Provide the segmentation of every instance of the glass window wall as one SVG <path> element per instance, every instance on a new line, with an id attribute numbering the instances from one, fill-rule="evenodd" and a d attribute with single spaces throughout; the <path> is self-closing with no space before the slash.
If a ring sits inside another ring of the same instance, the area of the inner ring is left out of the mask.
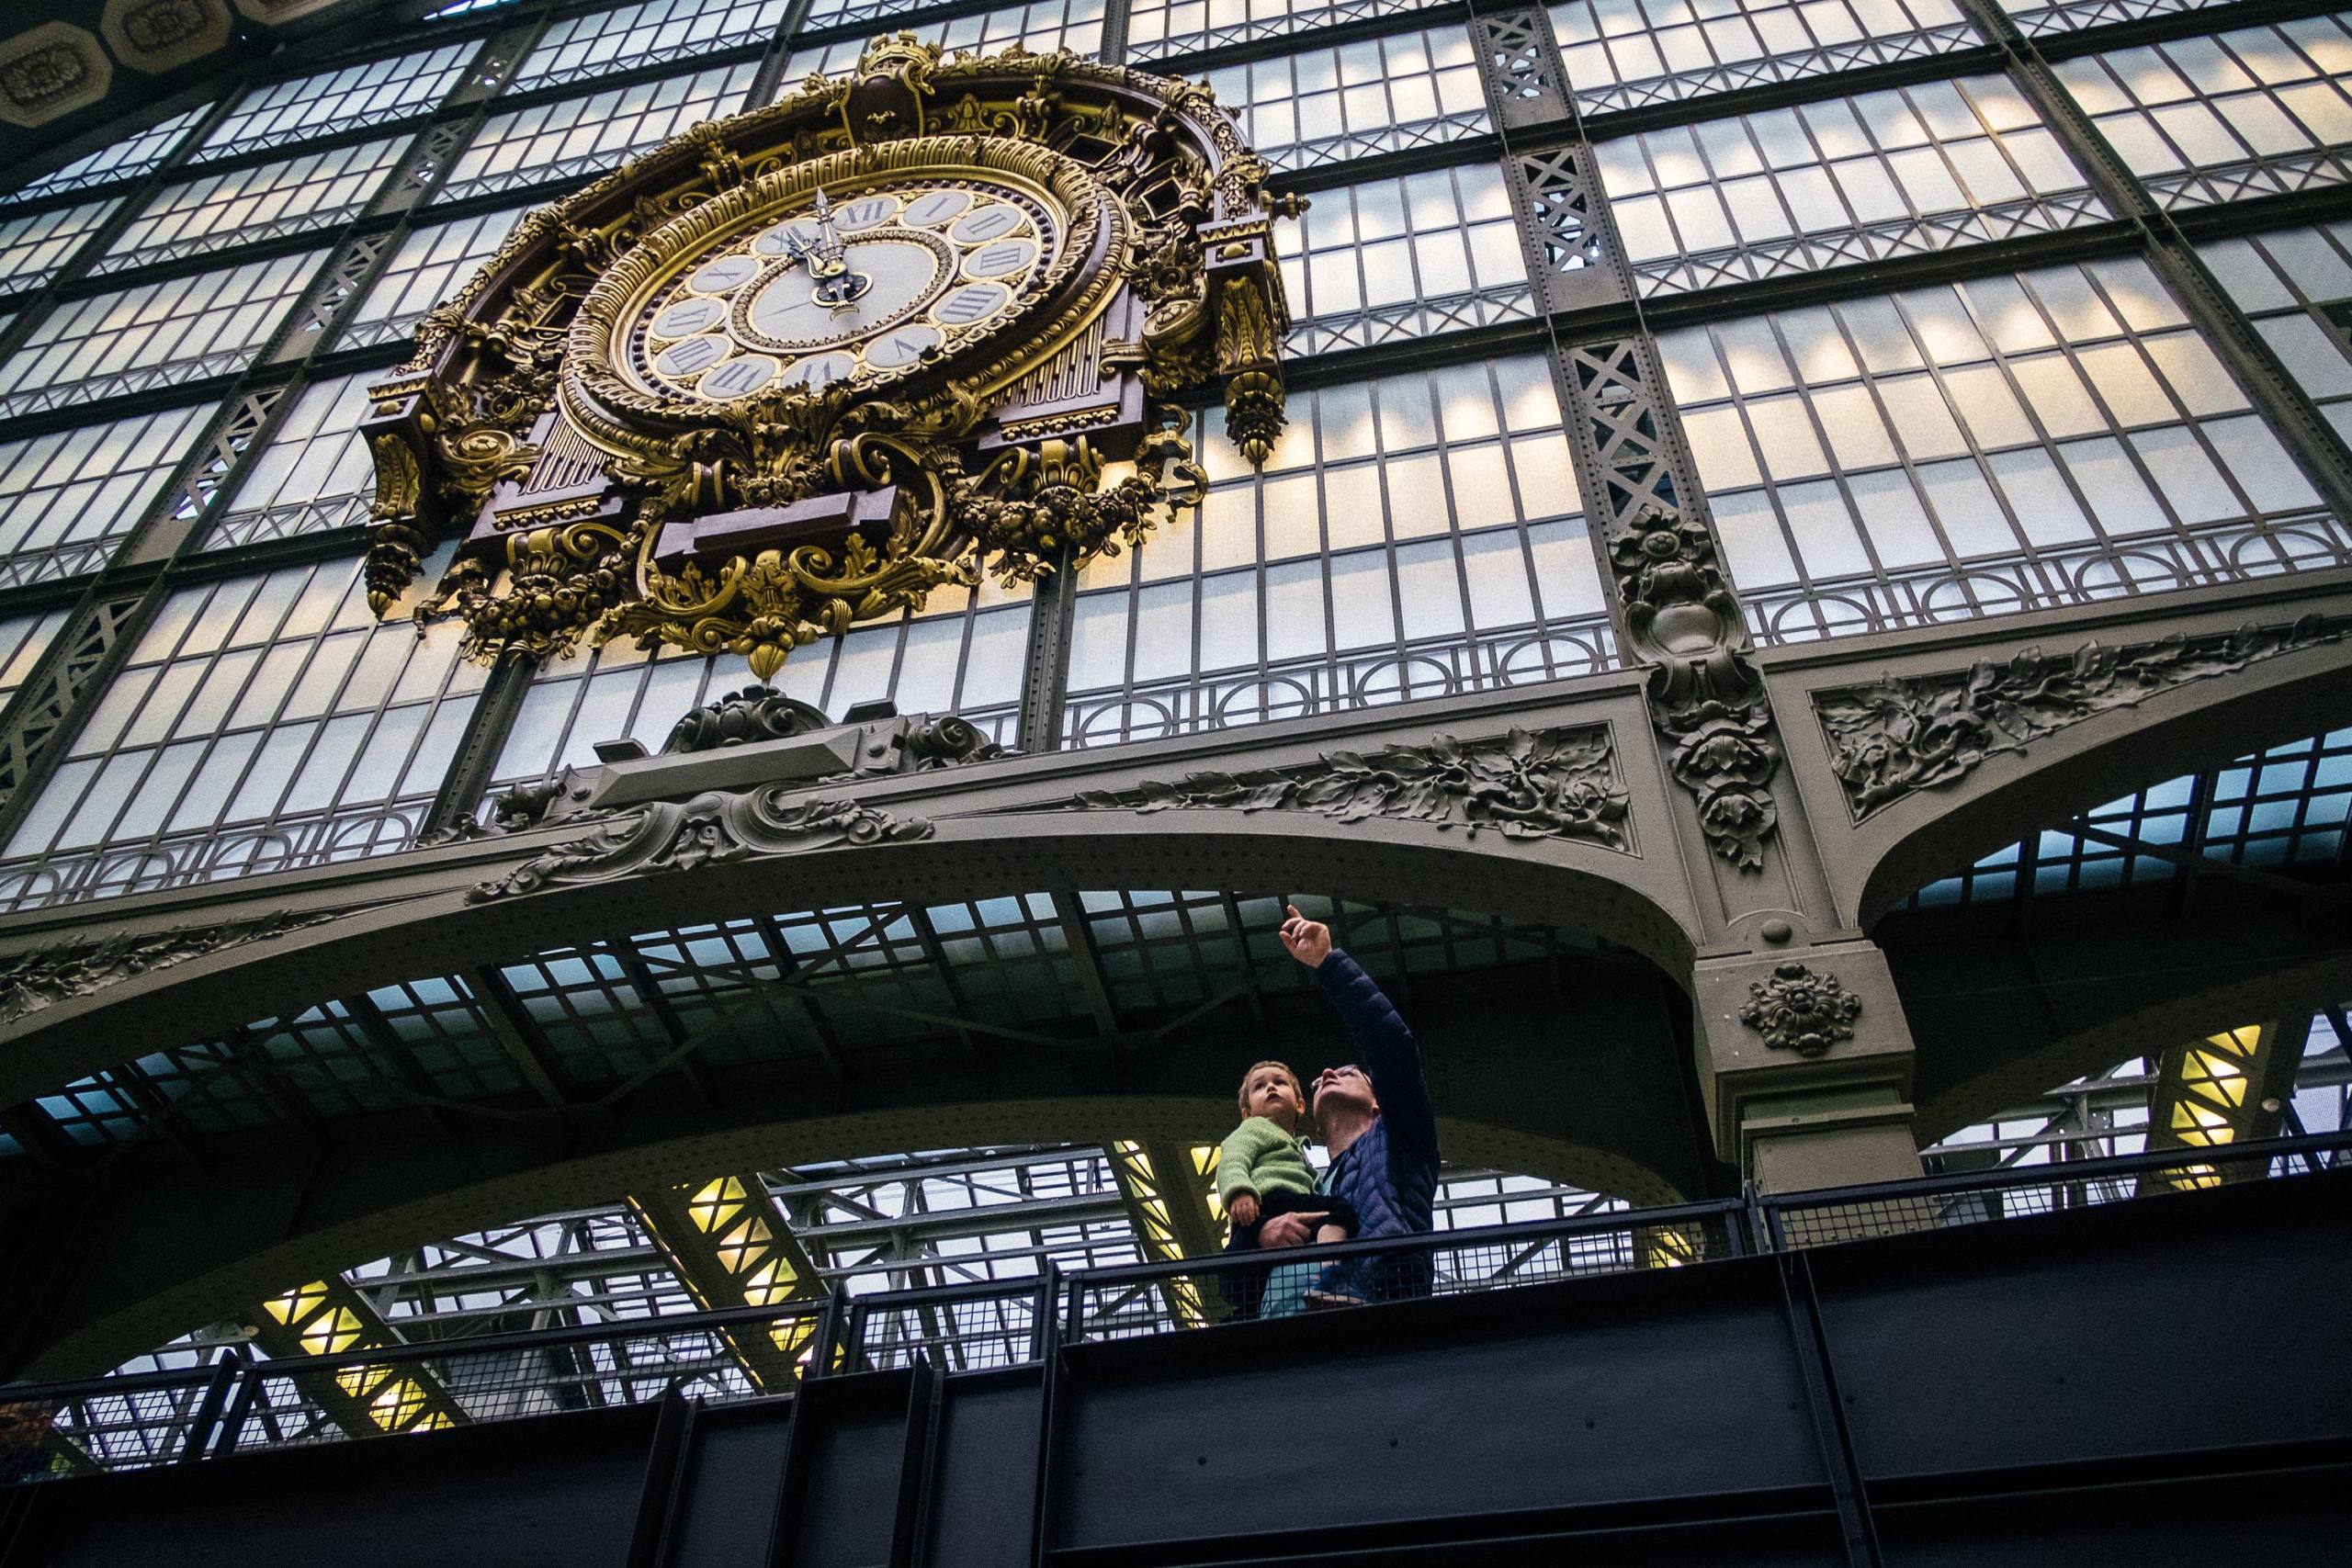
<path id="1" fill-rule="evenodd" d="M 1907 60 L 1972 46 L 1980 40 L 1953 0 L 1724 0 L 1698 7 L 1678 0 L 1572 0 L 1549 9 L 1572 96 L 1587 114 L 1626 109 Z"/>
<path id="2" fill-rule="evenodd" d="M 1291 393 L 1289 427 L 1261 472 L 1248 468 L 1209 414 L 1193 437 L 1214 483 L 1197 519 L 1161 528 L 1140 550 L 1093 563 L 1080 575 L 1065 728 L 1069 744 L 1087 747 L 1559 678 L 1611 667 L 1616 658 L 1550 372 L 1542 356 L 1528 355 Z"/>
<path id="3" fill-rule="evenodd" d="M 2062 81 L 2116 151 L 2164 206 L 2183 209 L 2344 182 L 2352 173 L 2342 149 L 2352 145 L 2352 102 L 2343 80 L 2352 74 L 2352 33 L 2341 14 L 2228 32 L 2068 61 L 2055 67 Z"/>
<path id="4" fill-rule="evenodd" d="M 336 225 L 360 214 L 401 160 L 410 143 L 397 138 L 305 153 L 277 163 L 210 173 L 161 190 L 130 223 L 98 264 L 97 271 L 113 271 Z"/>
<path id="5" fill-rule="evenodd" d="M 1612 217 L 1645 295 L 1684 292 L 2047 231 L 2109 216 L 2087 182 L 2007 76 L 1975 76 L 1658 130 L 1600 143 L 1595 150 Z"/>
<path id="6" fill-rule="evenodd" d="M 989 582 L 978 591 L 935 590 L 922 615 L 857 626 L 842 637 L 796 650 L 774 679 L 775 687 L 837 718 L 859 703 L 888 697 L 902 714 L 956 712 L 999 743 L 1012 743 L 1027 645 L 1030 597 L 1025 586 L 1010 592 Z M 494 773 L 500 786 L 548 777 L 565 765 L 593 765 L 596 742 L 628 737 L 658 752 L 679 719 L 692 708 L 755 682 L 740 656 L 698 657 L 666 649 L 649 658 L 629 639 L 617 639 L 602 649 L 543 667 L 518 713 Z"/>
<path id="7" fill-rule="evenodd" d="M 457 659 L 462 627 L 447 624 L 420 634 L 398 606 L 380 626 L 368 615 L 355 558 L 181 587 L 169 595 L 0 855 L 0 906 L 15 908 L 212 880 L 390 852 L 406 846 L 440 784 L 481 684 L 483 671 Z"/>
<path id="8" fill-rule="evenodd" d="M 788 0 L 647 0 L 641 3 L 551 22 L 510 84 L 516 90 L 580 81 L 622 70 L 711 54 L 726 49 L 764 44 L 772 38 L 788 10 Z"/>
<path id="9" fill-rule="evenodd" d="M 86 155 L 19 187 L 1 200 L 28 201 L 134 177 L 156 168 L 211 110 L 209 105 L 185 111 Z"/>
<path id="10" fill-rule="evenodd" d="M 415 228 L 406 234 L 369 288 L 339 343 L 344 348 L 403 342 L 427 311 L 454 295 L 459 286 L 494 254 L 529 209 L 518 207 Z"/>
<path id="11" fill-rule="evenodd" d="M 1295 321 L 1288 348 L 1301 355 L 1371 344 L 1524 318 L 1533 313 L 1533 299 L 1506 180 L 1498 164 L 1476 164 L 1318 191 L 1300 222 L 1278 224 L 1276 236 Z"/>
<path id="12" fill-rule="evenodd" d="M 1729 565 L 1758 640 L 1771 643 L 2098 600 L 2352 560 L 2348 536 L 2148 265 L 2135 258 L 2056 267 L 1684 329 L 1658 340 Z"/>
<path id="13" fill-rule="evenodd" d="M 238 371 L 262 348 L 316 273 L 326 253 L 315 250 L 153 283 L 60 304 L 38 323 L 18 351 L 0 366 L 0 413 L 24 412 Z"/>
<path id="14" fill-rule="evenodd" d="M 1459 27 L 1421 30 L 1294 52 L 1211 71 L 1206 78 L 1219 103 L 1234 115 L 1246 141 L 1279 168 L 1305 168 L 1490 132 L 1492 124 L 1468 31 Z"/>
<path id="15" fill-rule="evenodd" d="M 2272 231 L 2248 237 L 2211 243 L 2200 248 L 2202 255 L 2233 301 L 2252 319 L 2254 325 L 2294 380 L 2348 443 L 2352 443 L 2352 224 Z"/>
<path id="16" fill-rule="evenodd" d="M 916 38 L 948 49 L 983 54 L 998 52 L 1017 44 L 1039 54 L 1065 48 L 1082 55 L 1092 55 L 1101 48 L 1104 0 L 1034 0 L 1030 3 L 907 28 Z M 809 73 L 831 75 L 851 69 L 867 46 L 865 39 L 853 38 L 817 47 L 797 49 L 786 58 L 778 92 L 794 92 Z"/>
<path id="17" fill-rule="evenodd" d="M 1437 0 L 1131 0 L 1127 56 L 1132 62 L 1146 63 L 1179 55 L 1267 38 L 1306 35 L 1340 23 L 1407 13 L 1437 4 Z"/>
<path id="18" fill-rule="evenodd" d="M 120 203 L 107 199 L 9 217 L 0 215 L 0 295 L 32 289 L 44 284 L 67 264 L 84 241 L 110 219 Z"/>
<path id="19" fill-rule="evenodd" d="M 173 473 L 216 411 L 208 403 L 73 428 L 0 445 L 0 587 L 93 571 L 100 568 L 153 505 Z"/>
<path id="20" fill-rule="evenodd" d="M 368 383 L 383 378 L 384 371 L 359 372 L 311 384 L 298 394 L 266 446 L 257 454 L 205 543 L 208 548 L 243 545 L 338 527 L 360 525 L 368 522 L 374 491 L 373 466 L 356 425 L 368 413 Z"/>
<path id="21" fill-rule="evenodd" d="M 36 666 L 74 614 L 69 608 L 60 608 L 45 612 L 0 619 L 0 709 L 4 707 L 29 679 Z"/>
<path id="22" fill-rule="evenodd" d="M 258 86 L 249 91 L 205 140 L 195 155 L 198 162 L 220 158 L 263 147 L 281 146 L 300 139 L 422 116 L 435 108 L 461 77 L 481 46 L 468 41 Z"/>
<path id="23" fill-rule="evenodd" d="M 446 199 L 517 188 L 547 181 L 605 172 L 703 119 L 721 118 L 739 110 L 757 68 L 752 62 L 702 71 L 684 77 L 638 84 L 492 116 L 459 155 L 439 197 Z"/>

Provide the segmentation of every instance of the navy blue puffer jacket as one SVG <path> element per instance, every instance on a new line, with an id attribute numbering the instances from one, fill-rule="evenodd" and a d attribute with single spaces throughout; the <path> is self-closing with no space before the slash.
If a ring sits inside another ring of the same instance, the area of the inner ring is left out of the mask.
<path id="1" fill-rule="evenodd" d="M 1318 982 L 1351 1034 L 1381 1109 L 1372 1125 L 1330 1165 L 1323 1190 L 1350 1201 L 1360 1219 L 1359 1239 L 1431 1232 L 1440 1162 L 1434 1113 L 1416 1040 L 1380 988 L 1353 959 L 1336 947 L 1317 970 Z M 1377 1261 L 1368 1280 L 1378 1299 L 1428 1293 L 1431 1271 L 1426 1251 Z"/>

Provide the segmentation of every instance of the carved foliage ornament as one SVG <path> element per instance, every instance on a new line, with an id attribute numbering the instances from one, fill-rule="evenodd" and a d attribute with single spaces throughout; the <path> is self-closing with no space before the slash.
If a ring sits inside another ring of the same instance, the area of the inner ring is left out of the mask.
<path id="1" fill-rule="evenodd" d="M 2029 742 L 2108 711 L 2133 706 L 2156 694 L 2352 635 L 2352 622 L 2312 615 L 2287 625 L 2242 626 L 2237 630 L 2109 649 L 2092 641 L 2070 652 L 2046 653 L 2038 647 L 2025 649 L 2006 662 L 1981 660 L 1964 671 L 1907 679 L 1887 676 L 1873 685 L 1816 693 L 1815 704 L 1850 813 L 1857 821 L 1919 790 L 1959 781 L 1993 754 L 2019 750 Z"/>
<path id="2" fill-rule="evenodd" d="M 89 944 L 38 949 L 0 961 L 0 1023 L 15 1021 L 73 998 L 86 995 L 154 970 L 164 969 L 232 947 L 275 938 L 336 919 L 347 911 L 305 914 L 282 911 L 258 918 L 147 932 L 123 931 Z"/>
<path id="3" fill-rule="evenodd" d="M 1376 817 L 1422 822 L 1442 829 L 1492 830 L 1511 838 L 1583 839 L 1620 852 L 1632 850 L 1627 795 L 1615 776 L 1605 728 L 1512 730 L 1506 737 L 1465 742 L 1441 736 L 1426 747 L 1394 748 L 1366 756 L 1344 751 L 1327 753 L 1307 766 L 1234 774 L 1200 772 L 1174 784 L 1150 782 L 1129 790 L 1080 794 L 1069 804 L 1076 809 L 1215 809 L 1306 811 L 1349 822 Z"/>
<path id="4" fill-rule="evenodd" d="M 956 57 L 906 35 L 876 40 L 845 78 L 812 77 L 772 107 L 696 127 L 567 200 L 528 215 L 486 266 L 419 325 L 414 357 L 379 387 L 368 428 L 379 473 L 369 601 L 383 615 L 436 545 L 458 537 L 457 561 L 415 614 L 464 621 L 470 655 L 557 657 L 611 637 L 744 657 L 764 682 L 795 649 L 924 604 L 933 589 L 973 584 L 981 570 L 1018 581 L 1139 545 L 1159 523 L 1198 502 L 1207 487 L 1174 399 L 1208 384 L 1225 391 L 1229 438 L 1260 461 L 1283 428 L 1280 347 L 1289 319 L 1270 226 L 1299 207 L 1267 194 L 1267 170 L 1204 87 L 1053 53 Z"/>
<path id="5" fill-rule="evenodd" d="M 1792 1050 L 1807 1058 L 1822 1055 L 1837 1043 L 1854 1039 L 1853 1022 L 1863 1010 L 1860 998 L 1848 992 L 1836 976 L 1814 973 L 1805 964 L 1792 961 L 1777 964 L 1770 979 L 1750 983 L 1750 1000 L 1741 1008 L 1741 1021 L 1762 1035 L 1768 1048 Z"/>
<path id="6" fill-rule="evenodd" d="M 1688 509 L 1663 431 L 1664 417 L 1645 350 L 1629 340 L 1575 348 L 1567 355 L 1577 404 L 1579 456 L 1592 477 L 1591 491 L 1604 497 L 1603 532 L 1634 655 L 1645 666 L 1652 719 L 1668 742 L 1668 769 L 1696 801 L 1701 828 L 1714 852 L 1746 873 L 1761 869 L 1764 845 L 1777 829 L 1777 811 L 1769 785 L 1781 759 L 1764 688 L 1747 657 L 1750 638 L 1704 516 Z"/>
<path id="7" fill-rule="evenodd" d="M 683 803 L 663 802 L 604 822 L 579 839 L 552 847 L 496 879 L 480 884 L 468 894 L 469 901 L 480 902 L 563 886 L 592 884 L 628 877 L 841 847 L 855 847 L 923 840 L 934 831 L 928 818 L 899 820 L 888 813 L 853 801 L 817 799 L 787 807 L 779 802 L 784 791 L 771 788 L 748 792 L 709 791 Z"/>

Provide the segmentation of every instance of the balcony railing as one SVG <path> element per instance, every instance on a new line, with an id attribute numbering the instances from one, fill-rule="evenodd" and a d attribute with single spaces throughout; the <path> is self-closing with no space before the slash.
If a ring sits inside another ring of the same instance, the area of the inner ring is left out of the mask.
<path id="1" fill-rule="evenodd" d="M 1063 1272 L 1049 1264 L 1036 1279 L 854 1296 L 841 1292 L 803 1303 L 369 1348 L 312 1358 L 255 1360 L 241 1347 L 208 1368 L 0 1388 L 0 1484 L 198 1461 L 228 1454 L 658 1401 L 673 1393 L 702 1404 L 786 1395 L 801 1378 L 905 1369 L 920 1359 L 942 1372 L 976 1371 L 1042 1363 L 1076 1346 L 1219 1328 L 1301 1307 L 1306 1292 L 1382 1303 L 1508 1292 L 1636 1270 L 1702 1266 L 1724 1258 L 1789 1252 L 1893 1235 L 1996 1224 L 2352 1167 L 2352 1133 L 2312 1137 L 2047 1164 L 1911 1181 L 1634 1210 L 1261 1255 L 1254 1265 L 1219 1258 Z"/>

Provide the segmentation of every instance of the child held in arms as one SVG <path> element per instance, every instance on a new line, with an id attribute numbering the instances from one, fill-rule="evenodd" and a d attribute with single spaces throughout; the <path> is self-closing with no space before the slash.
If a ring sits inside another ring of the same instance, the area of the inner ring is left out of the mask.
<path id="1" fill-rule="evenodd" d="M 1356 1231 L 1359 1218 L 1347 1200 L 1317 1191 L 1317 1179 L 1296 1129 L 1307 1111 L 1303 1089 L 1295 1072 L 1283 1063 L 1266 1061 L 1251 1066 L 1238 1095 L 1242 1122 L 1220 1146 L 1216 1176 L 1220 1200 L 1233 1224 L 1227 1252 L 1256 1252 L 1262 1221 L 1281 1213 L 1295 1213 L 1319 1219 L 1313 1236 L 1318 1245 L 1347 1241 Z M 1267 1284 L 1267 1267 L 1227 1269 L 1221 1281 L 1238 1318 L 1254 1317 Z M 1361 1304 L 1363 1299 L 1344 1264 L 1327 1267 L 1304 1299 L 1310 1309 Z"/>

